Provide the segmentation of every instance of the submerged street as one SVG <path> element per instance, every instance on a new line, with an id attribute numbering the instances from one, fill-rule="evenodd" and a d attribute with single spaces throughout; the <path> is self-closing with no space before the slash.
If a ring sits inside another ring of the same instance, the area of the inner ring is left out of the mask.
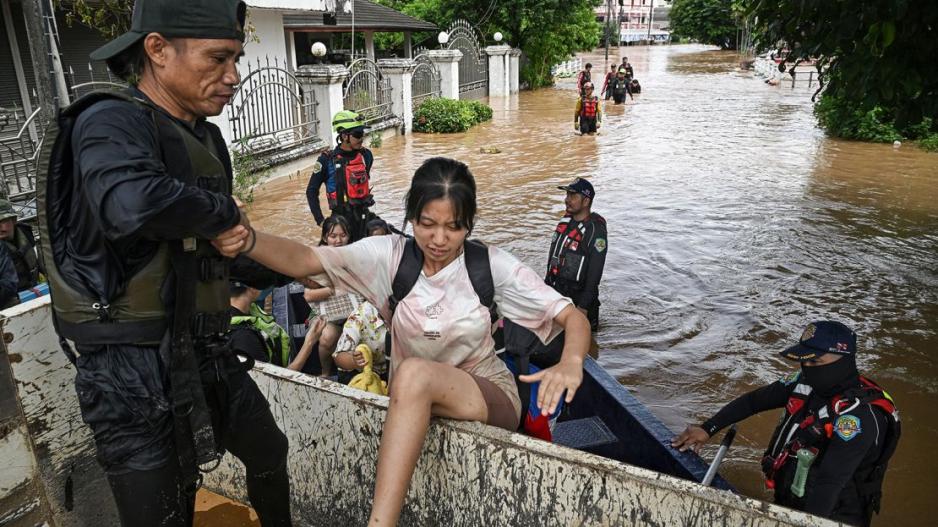
<path id="1" fill-rule="evenodd" d="M 886 478 L 882 513 L 873 524 L 922 525 L 932 518 L 931 496 L 938 485 L 938 363 L 935 346 L 938 341 L 938 157 L 913 148 L 827 139 L 814 122 L 810 98 L 814 88 L 771 87 L 738 66 L 738 55 L 700 46 L 622 47 L 645 91 L 625 106 L 607 105 L 601 136 L 574 136 L 572 122 L 576 96 L 572 78 L 554 87 L 490 101 L 495 118 L 462 134 L 397 136 L 374 149 L 376 212 L 400 227 L 403 215 L 402 200 L 413 171 L 429 156 L 449 156 L 468 163 L 479 184 L 479 219 L 473 236 L 509 250 L 542 273 L 554 225 L 563 212 L 564 193 L 554 188 L 579 176 L 591 178 L 597 193 L 594 209 L 609 222 L 609 252 L 601 292 L 600 362 L 676 433 L 688 422 L 700 422 L 734 397 L 793 371 L 796 366 L 776 354 L 796 340 L 806 322 L 827 317 L 845 322 L 858 332 L 860 370 L 889 390 L 903 415 L 903 436 Z M 251 216 L 260 227 L 312 244 L 320 238 L 305 201 L 306 173 L 301 179 L 275 179 L 256 193 Z M 768 412 L 745 422 L 721 472 L 745 494 L 767 500 L 758 463 L 779 413 Z M 607 68 L 601 55 L 587 55 L 597 80 Z M 715 439 L 703 455 L 709 461 L 718 445 Z M 500 153 L 480 153 L 495 147 Z"/>

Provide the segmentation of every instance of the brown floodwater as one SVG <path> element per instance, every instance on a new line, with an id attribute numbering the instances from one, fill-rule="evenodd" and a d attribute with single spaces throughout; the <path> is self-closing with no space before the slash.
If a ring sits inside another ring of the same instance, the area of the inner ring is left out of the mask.
<path id="1" fill-rule="evenodd" d="M 594 209 L 608 219 L 609 251 L 601 293 L 600 362 L 673 430 L 704 419 L 732 398 L 795 369 L 775 353 L 796 340 L 806 322 L 827 317 L 843 321 L 859 332 L 861 370 L 890 390 L 902 412 L 903 436 L 888 473 L 880 525 L 932 525 L 933 497 L 938 489 L 938 208 L 938 157 L 913 148 L 830 140 L 815 126 L 808 88 L 771 87 L 739 68 L 737 55 L 693 46 L 624 48 L 645 91 L 625 106 L 608 106 L 601 136 L 580 137 L 573 134 L 572 117 L 575 95 L 571 79 L 555 87 L 490 101 L 495 118 L 463 134 L 395 136 L 375 150 L 376 212 L 400 225 L 404 191 L 415 168 L 429 156 L 450 156 L 468 163 L 477 178 L 480 196 L 477 236 L 508 249 L 538 270 L 544 269 L 552 230 L 563 210 L 563 193 L 555 188 L 577 176 L 589 176 L 597 189 Z M 252 215 L 261 226 L 310 243 L 319 239 L 303 194 L 308 173 L 297 178 L 272 181 L 257 193 Z M 721 472 L 746 495 L 767 499 L 757 462 L 777 420 L 778 412 L 768 412 L 745 422 Z M 602 55 L 589 55 L 595 71 L 604 72 Z M 499 154 L 480 153 L 481 149 L 498 148 Z"/>

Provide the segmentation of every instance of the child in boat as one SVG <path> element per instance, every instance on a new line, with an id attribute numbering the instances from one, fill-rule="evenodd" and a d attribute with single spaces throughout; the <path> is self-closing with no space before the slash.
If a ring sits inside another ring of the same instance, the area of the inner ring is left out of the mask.
<path id="1" fill-rule="evenodd" d="M 405 218 L 413 225 L 415 245 L 423 257 L 422 271 L 410 293 L 398 302 L 391 323 L 392 333 L 390 403 L 378 453 L 377 478 L 369 525 L 396 525 L 432 416 L 479 421 L 514 431 L 518 427 L 521 405 L 513 376 L 495 353 L 489 309 L 481 304 L 469 277 L 463 252 L 467 238 L 475 223 L 476 184 L 466 164 L 441 157 L 425 161 L 415 174 L 407 195 Z M 397 272 L 407 241 L 400 235 L 370 237 L 345 247 L 308 247 L 299 243 L 255 230 L 248 225 L 239 225 L 219 235 L 212 244 L 229 258 L 242 253 L 279 272 L 296 277 L 325 273 L 338 290 L 354 290 L 380 308 L 384 320 L 390 319 L 389 299 L 393 291 L 392 281 Z M 487 247 L 498 313 L 531 330 L 545 343 L 563 330 L 567 335 L 559 364 L 520 379 L 525 382 L 541 382 L 537 405 L 552 414 L 566 390 L 566 402 L 571 401 L 583 378 L 583 361 L 589 347 L 590 333 L 588 319 L 567 299 L 546 285 L 538 274 L 504 250 Z"/>
<path id="2" fill-rule="evenodd" d="M 328 377 L 332 375 L 333 363 L 333 354 L 342 331 L 344 319 L 334 320 L 328 320 L 319 339 L 318 353 L 321 367 L 321 376 Z M 326 219 L 322 225 L 322 234 L 319 246 L 341 247 L 349 243 L 351 230 L 349 222 L 344 216 L 336 214 Z M 304 292 L 304 299 L 314 307 L 316 303 L 322 302 L 334 297 L 334 290 L 329 287 L 321 287 L 317 288 L 306 288 Z M 355 306 L 350 304 L 350 310 Z"/>
<path id="3" fill-rule="evenodd" d="M 346 384 L 353 377 L 355 370 L 361 370 L 365 365 L 365 358 L 356 349 L 359 344 L 367 344 L 372 351 L 373 371 L 383 378 L 387 378 L 387 359 L 385 353 L 385 341 L 387 334 L 387 328 L 377 308 L 371 302 L 363 301 L 350 315 L 343 325 L 343 329 L 332 357 L 339 370 L 339 381 Z"/>

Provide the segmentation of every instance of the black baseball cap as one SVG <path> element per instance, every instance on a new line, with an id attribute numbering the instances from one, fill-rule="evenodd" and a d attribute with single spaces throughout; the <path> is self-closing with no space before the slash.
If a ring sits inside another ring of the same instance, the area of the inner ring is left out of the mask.
<path id="1" fill-rule="evenodd" d="M 564 186 L 558 186 L 557 188 L 565 191 L 578 193 L 588 198 L 593 199 L 596 194 L 592 185 L 587 179 L 577 177 L 571 184 Z"/>
<path id="2" fill-rule="evenodd" d="M 132 15 L 131 30 L 104 45 L 90 54 L 91 60 L 106 60 L 118 55 L 150 33 L 157 32 L 169 38 L 235 39 L 240 41 L 244 41 L 244 26 L 246 11 L 246 4 L 240 0 L 135 0 Z"/>
<path id="3" fill-rule="evenodd" d="M 832 321 L 816 321 L 807 325 L 799 339 L 799 343 L 781 352 L 782 357 L 793 360 L 802 361 L 815 359 L 827 353 L 833 353 L 843 355 L 854 355 L 856 351 L 856 334 L 848 327 L 840 322 Z"/>

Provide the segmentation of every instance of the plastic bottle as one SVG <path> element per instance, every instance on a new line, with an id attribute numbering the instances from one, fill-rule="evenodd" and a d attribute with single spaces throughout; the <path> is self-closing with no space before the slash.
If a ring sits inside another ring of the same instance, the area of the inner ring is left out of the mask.
<path id="1" fill-rule="evenodd" d="M 797 453 L 797 469 L 792 483 L 790 488 L 793 495 L 800 498 L 804 496 L 806 483 L 809 470 L 816 457 L 816 453 L 807 448 L 802 448 Z"/>

